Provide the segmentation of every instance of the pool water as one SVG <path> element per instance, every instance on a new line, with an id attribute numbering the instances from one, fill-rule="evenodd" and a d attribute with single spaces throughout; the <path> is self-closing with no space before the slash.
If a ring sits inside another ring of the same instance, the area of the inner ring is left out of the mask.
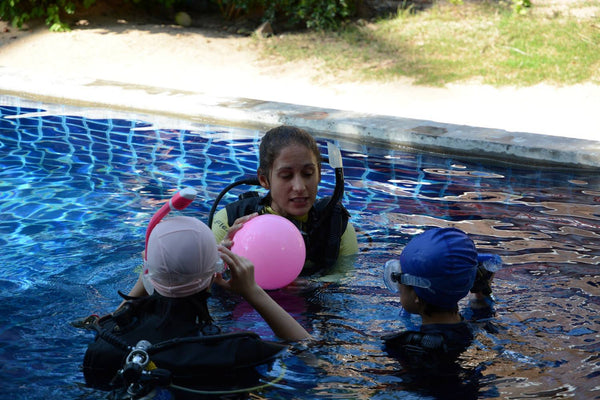
<path id="1" fill-rule="evenodd" d="M 265 374 L 275 383 L 252 394 L 252 398 L 287 399 L 546 398 L 600 398 L 600 176 L 597 171 L 544 169 L 463 158 L 455 158 L 339 140 L 334 141 L 342 150 L 346 180 L 345 202 L 358 233 L 360 252 L 354 264 L 325 277 L 311 277 L 271 294 L 315 336 L 316 342 L 299 347 Z M 192 185 L 200 195 L 184 213 L 206 221 L 213 199 L 229 182 L 255 174 L 261 131 L 176 121 L 158 126 L 142 116 L 97 118 L 93 110 L 46 112 L 53 107 L 4 99 L 0 106 L 0 368 L 2 375 L 2 399 L 104 399 L 106 394 L 85 387 L 80 369 L 85 348 L 94 335 L 70 326 L 69 321 L 93 313 L 103 314 L 114 310 L 120 301 L 116 290 L 127 292 L 136 280 L 147 223 L 155 211 L 179 188 Z M 381 335 L 419 324 L 417 319 L 401 313 L 398 297 L 384 288 L 381 271 L 385 261 L 397 255 L 412 236 L 432 226 L 455 226 L 471 234 L 481 251 L 500 255 L 506 264 L 493 280 L 497 314 L 491 324 L 495 329 L 479 329 L 474 345 L 465 354 L 464 366 L 470 377 L 440 394 L 434 377 L 424 383 L 407 378 L 399 364 L 382 351 Z M 210 302 L 213 313 L 224 329 L 251 329 L 273 340 L 267 325 L 243 301 L 217 291 Z M 334 184 L 333 170 L 324 164 L 320 195 L 332 194 Z M 221 204 L 234 200 L 241 190 L 226 195 Z M 326 138 L 318 138 L 322 151 L 326 154 Z"/>

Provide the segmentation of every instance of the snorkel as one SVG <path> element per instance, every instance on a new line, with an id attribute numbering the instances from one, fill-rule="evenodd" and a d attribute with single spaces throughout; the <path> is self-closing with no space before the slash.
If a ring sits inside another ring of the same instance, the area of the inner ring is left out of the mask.
<path id="1" fill-rule="evenodd" d="M 335 172 L 335 188 L 332 196 L 325 208 L 325 211 L 321 220 L 325 219 L 326 217 L 340 200 L 344 192 L 344 178 L 342 156 L 339 148 L 331 142 L 327 142 L 328 156 L 328 162 Z"/>
<path id="2" fill-rule="evenodd" d="M 147 260 L 147 250 L 148 240 L 153 229 L 171 210 L 182 210 L 189 206 L 195 198 L 197 193 L 196 190 L 190 187 L 186 187 L 178 192 L 154 214 L 150 221 L 146 231 L 145 242 L 144 260 Z"/>

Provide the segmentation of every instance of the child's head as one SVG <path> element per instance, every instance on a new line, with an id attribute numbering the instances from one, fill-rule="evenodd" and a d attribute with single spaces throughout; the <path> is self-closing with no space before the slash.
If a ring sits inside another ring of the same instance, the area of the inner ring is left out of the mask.
<path id="1" fill-rule="evenodd" d="M 217 269 L 219 259 L 216 242 L 213 233 L 203 222 L 191 217 L 178 216 L 162 220 L 152 231 L 148 240 L 147 257 L 142 275 L 144 286 L 150 295 L 155 290 L 164 297 L 184 297 L 192 295 L 208 288 Z"/>
<path id="2" fill-rule="evenodd" d="M 268 131 L 261 140 L 259 151 L 259 167 L 257 172 L 259 180 L 262 186 L 270 190 L 271 204 L 275 211 L 284 216 L 290 215 L 299 216 L 306 214 L 314 203 L 316 196 L 321 175 L 321 156 L 314 138 L 307 132 L 299 128 L 288 126 L 281 126 Z"/>
<path id="3" fill-rule="evenodd" d="M 458 301 L 468 294 L 474 282 L 478 265 L 477 252 L 473 241 L 463 232 L 454 228 L 433 228 L 415 237 L 409 242 L 401 253 L 399 263 L 395 260 L 389 261 L 386 265 L 386 276 L 388 283 L 398 285 L 402 284 L 410 287 L 420 299 L 437 310 L 456 310 Z M 411 311 L 404 303 L 401 293 L 401 299 L 404 307 Z"/>

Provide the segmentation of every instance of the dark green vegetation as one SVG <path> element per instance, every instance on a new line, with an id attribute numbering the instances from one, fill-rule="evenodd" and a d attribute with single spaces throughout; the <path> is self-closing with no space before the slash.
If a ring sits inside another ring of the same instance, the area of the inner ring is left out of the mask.
<path id="1" fill-rule="evenodd" d="M 273 22 L 277 21 L 288 28 L 329 29 L 336 29 L 341 22 L 355 15 L 356 5 L 360 0 L 216 0 L 197 0 L 196 3 L 202 3 L 208 8 L 212 7 L 220 12 L 221 16 L 226 20 L 244 17 L 251 17 Z M 0 19 L 11 22 L 15 26 L 19 26 L 31 19 L 44 18 L 51 31 L 69 30 L 69 26 L 60 19 L 66 14 L 73 14 L 77 10 L 90 7 L 96 0 L 75 1 L 71 0 L 0 0 Z M 123 3 L 133 3 L 142 8 L 155 10 L 161 8 L 165 11 L 183 9 L 193 2 L 182 0 L 123 0 Z"/>
<path id="2" fill-rule="evenodd" d="M 234 24 L 239 20 L 254 21 L 254 26 L 269 20 L 277 35 L 261 39 L 259 47 L 266 55 L 284 60 L 300 62 L 307 60 L 329 74 L 341 75 L 350 80 L 388 80 L 406 76 L 417 84 L 440 86 L 454 82 L 476 81 L 497 86 L 506 85 L 526 86 L 541 83 L 568 85 L 589 82 L 600 84 L 600 0 L 541 1 L 532 3 L 528 0 L 407 0 L 395 13 L 366 18 L 360 18 L 367 0 L 112 0 L 112 3 L 134 6 L 160 16 L 172 24 L 174 12 L 186 9 L 191 3 L 203 5 L 204 9 L 216 14 L 224 24 Z M 0 19 L 18 26 L 31 19 L 44 19 L 51 30 L 69 30 L 64 21 L 67 15 L 101 2 L 97 0 L 72 1 L 68 0 L 0 0 Z"/>

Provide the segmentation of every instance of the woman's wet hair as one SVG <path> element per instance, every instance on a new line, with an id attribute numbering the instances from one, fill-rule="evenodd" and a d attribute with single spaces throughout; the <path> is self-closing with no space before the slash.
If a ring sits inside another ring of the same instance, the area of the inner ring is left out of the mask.
<path id="1" fill-rule="evenodd" d="M 262 139 L 259 148 L 259 165 L 258 172 L 268 177 L 269 173 L 273 166 L 274 162 L 284 148 L 294 144 L 304 146 L 314 154 L 318 164 L 319 172 L 321 169 L 321 155 L 316 142 L 312 135 L 300 128 L 284 125 L 272 129 L 266 132 Z"/>

